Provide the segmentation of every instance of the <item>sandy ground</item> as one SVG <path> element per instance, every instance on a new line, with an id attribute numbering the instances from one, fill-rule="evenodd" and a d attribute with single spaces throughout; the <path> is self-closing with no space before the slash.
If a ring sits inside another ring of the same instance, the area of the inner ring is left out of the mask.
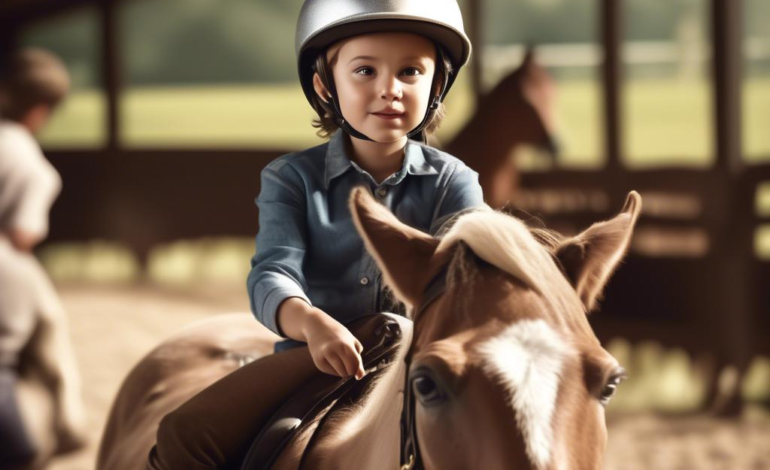
<path id="1" fill-rule="evenodd" d="M 56 460 L 49 468 L 53 470 L 94 470 L 98 445 L 112 402 L 123 380 L 134 365 L 163 339 L 195 320 L 218 314 L 249 311 L 245 290 L 229 289 L 216 289 L 206 285 L 194 290 L 182 290 L 149 286 L 116 287 L 59 285 L 59 293 L 70 316 L 70 326 L 84 384 L 83 393 L 87 409 L 90 428 L 90 443 L 85 450 Z"/>
<path id="2" fill-rule="evenodd" d="M 85 450 L 56 460 L 48 469 L 53 470 L 93 470 L 99 440 L 112 401 L 123 379 L 136 362 L 162 339 L 190 322 L 207 316 L 249 310 L 245 294 L 240 288 L 218 288 L 210 285 L 191 290 L 181 290 L 151 286 L 105 287 L 66 285 L 58 288 L 70 315 L 71 328 L 84 382 L 84 398 L 88 408 L 91 442 Z M 738 420 L 723 421 L 700 415 L 687 417 L 669 418 L 649 414 L 611 415 L 609 419 L 609 445 L 605 469 L 610 470 L 689 470 L 694 469 L 735 470 L 770 470 L 770 414 L 753 408 Z"/>

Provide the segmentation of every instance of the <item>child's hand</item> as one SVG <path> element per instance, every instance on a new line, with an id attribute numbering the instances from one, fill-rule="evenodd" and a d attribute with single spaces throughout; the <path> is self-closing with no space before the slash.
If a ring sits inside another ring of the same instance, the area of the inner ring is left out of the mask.
<path id="1" fill-rule="evenodd" d="M 314 315 L 312 320 L 309 320 L 305 333 L 310 352 L 316 367 L 323 372 L 332 375 L 336 375 L 344 378 L 355 375 L 356 379 L 360 380 L 365 374 L 360 354 L 363 350 L 363 346 L 346 327 L 324 313 L 323 315 Z"/>

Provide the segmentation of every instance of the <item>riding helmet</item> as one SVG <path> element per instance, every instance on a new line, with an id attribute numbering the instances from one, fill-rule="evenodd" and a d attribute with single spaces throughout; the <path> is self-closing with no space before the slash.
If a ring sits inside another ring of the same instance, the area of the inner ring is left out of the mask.
<path id="1" fill-rule="evenodd" d="M 340 109 L 331 71 L 326 62 L 326 48 L 338 41 L 358 34 L 381 32 L 409 32 L 419 34 L 432 40 L 437 45 L 437 54 L 435 80 L 443 80 L 436 88 L 440 91 L 432 100 L 420 125 L 409 133 L 410 138 L 417 136 L 422 140 L 426 139 L 421 130 L 430 122 L 431 117 L 453 84 L 461 68 L 467 64 L 471 53 L 471 43 L 464 31 L 462 16 L 456 0 L 305 0 L 299 16 L 296 32 L 295 45 L 300 82 L 307 99 L 320 115 L 326 112 L 331 113 L 340 127 L 351 135 L 366 140 L 372 140 L 352 128 L 343 117 Z M 316 95 L 312 81 L 316 71 L 332 95 L 328 105 L 322 101 L 313 99 Z M 451 70 L 447 73 L 443 66 L 445 58 L 451 65 Z"/>

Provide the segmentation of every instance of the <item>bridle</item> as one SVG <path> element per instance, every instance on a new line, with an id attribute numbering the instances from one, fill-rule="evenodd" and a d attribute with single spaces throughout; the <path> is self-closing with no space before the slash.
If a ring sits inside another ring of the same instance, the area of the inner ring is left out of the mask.
<path id="1" fill-rule="evenodd" d="M 406 368 L 404 382 L 404 399 L 401 418 L 401 437 L 400 470 L 423 470 L 424 466 L 421 456 L 416 431 L 415 408 L 415 399 L 409 378 L 414 344 L 413 339 L 405 358 Z M 415 321 L 425 309 L 445 291 L 446 283 L 447 265 L 432 278 L 427 285 L 423 295 L 423 301 L 414 316 Z"/>

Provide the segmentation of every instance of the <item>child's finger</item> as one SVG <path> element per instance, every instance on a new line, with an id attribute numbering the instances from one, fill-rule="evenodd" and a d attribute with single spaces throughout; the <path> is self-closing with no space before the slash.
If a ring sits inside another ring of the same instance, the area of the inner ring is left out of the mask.
<path id="1" fill-rule="evenodd" d="M 359 354 L 361 354 L 362 353 L 364 348 L 363 347 L 361 343 L 356 338 L 355 340 L 355 346 L 358 353 Z"/>
<path id="2" fill-rule="evenodd" d="M 329 356 L 328 355 L 327 360 L 334 370 L 336 375 L 340 377 L 346 377 L 348 376 L 344 362 L 337 355 L 333 354 Z"/>
<path id="3" fill-rule="evenodd" d="M 360 355 L 356 355 L 357 359 L 357 369 L 355 374 L 356 380 L 360 380 L 365 376 L 366 372 L 363 365 L 361 356 Z"/>
<path id="4" fill-rule="evenodd" d="M 356 356 L 358 355 L 355 350 L 348 347 L 346 347 L 341 356 L 346 368 L 346 377 L 349 377 L 355 375 L 357 370 L 357 363 Z"/>
<path id="5" fill-rule="evenodd" d="M 319 370 L 324 373 L 331 375 L 337 375 L 334 368 L 329 362 L 326 358 L 322 358 L 317 365 Z"/>

